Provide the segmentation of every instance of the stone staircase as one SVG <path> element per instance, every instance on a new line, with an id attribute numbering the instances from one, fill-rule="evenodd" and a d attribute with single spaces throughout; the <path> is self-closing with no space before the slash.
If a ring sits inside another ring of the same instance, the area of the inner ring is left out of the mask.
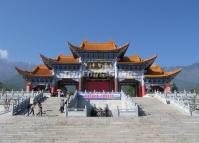
<path id="1" fill-rule="evenodd" d="M 167 118 L 171 118 L 171 115 L 176 117 L 181 118 L 185 117 L 185 114 L 181 113 L 183 112 L 180 112 L 175 108 L 168 104 L 164 104 L 160 102 L 160 101 L 156 99 L 151 97 L 147 97 L 143 98 L 142 98 L 137 97 L 133 98 L 134 102 L 138 104 L 142 109 L 145 113 L 146 115 L 150 115 L 154 118 L 158 118 L 161 117 L 161 118 L 166 116 Z"/>
<path id="2" fill-rule="evenodd" d="M 42 106 L 43 104 L 43 110 L 44 116 L 51 117 L 64 116 L 63 112 L 62 115 L 59 111 L 61 98 L 62 99 L 64 98 L 54 97 L 49 97 L 51 98 L 46 98 L 48 99 L 44 102 L 43 102 Z"/>
<path id="3" fill-rule="evenodd" d="M 45 101 L 44 99 L 44 103 L 43 101 L 42 104 L 43 113 L 42 117 L 57 117 L 59 116 L 64 117 L 64 114 L 59 112 L 61 98 L 62 99 L 64 98 L 52 97 L 47 97 Z M 36 104 L 35 110 L 35 114 L 39 113 L 38 112 L 38 107 Z M 28 116 L 31 117 L 32 117 L 32 115 Z M 26 115 L 27 117 L 27 112 Z"/>
<path id="4" fill-rule="evenodd" d="M 0 120 L 0 142 L 5 143 L 11 142 L 15 143 L 40 142 L 45 143 L 53 142 L 60 143 L 64 142 L 71 143 L 97 143 L 101 142 L 110 143 L 110 142 L 117 143 L 139 143 L 143 143 L 147 142 L 152 143 L 199 143 L 199 118 L 186 116 L 179 112 L 171 106 L 163 104 L 157 100 L 153 98 L 134 98 L 135 102 L 139 104 L 143 109 L 145 113 L 145 116 L 138 117 L 132 118 L 104 118 L 92 117 L 84 118 L 86 117 L 66 118 L 57 112 L 59 105 L 59 98 L 48 98 L 43 104 L 44 110 L 53 110 L 51 111 L 46 111 L 46 116 L 42 117 L 36 117 L 14 116 L 10 118 L 5 118 Z"/>

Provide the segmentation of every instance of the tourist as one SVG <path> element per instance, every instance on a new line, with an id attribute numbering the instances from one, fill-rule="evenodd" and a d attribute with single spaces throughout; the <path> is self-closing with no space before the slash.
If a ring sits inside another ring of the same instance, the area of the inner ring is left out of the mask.
<path id="1" fill-rule="evenodd" d="M 93 117 L 97 116 L 97 109 L 95 103 L 91 109 L 91 116 L 95 116 Z"/>
<path id="2" fill-rule="evenodd" d="M 27 110 L 27 116 L 29 116 L 31 107 L 32 104 L 28 103 Z"/>
<path id="3" fill-rule="evenodd" d="M 101 107 L 97 109 L 97 116 L 99 117 L 103 117 L 103 109 Z"/>
<path id="4" fill-rule="evenodd" d="M 61 99 L 60 106 L 60 112 L 63 113 L 64 112 L 64 108 L 65 102 L 64 104 L 64 99 Z"/>
<path id="5" fill-rule="evenodd" d="M 31 113 L 34 117 L 35 114 L 34 113 L 36 103 L 34 102 L 31 106 L 31 110 L 29 114 L 30 115 Z"/>
<path id="6" fill-rule="evenodd" d="M 58 97 L 61 97 L 61 94 L 62 90 L 61 89 L 57 89 L 57 93 Z"/>
<path id="7" fill-rule="evenodd" d="M 68 103 L 67 105 L 68 101 L 66 100 L 64 104 L 66 104 L 68 107 Z"/>
<path id="8" fill-rule="evenodd" d="M 37 117 L 38 115 L 42 116 L 42 106 L 41 102 L 38 102 L 38 110 Z"/>
<path id="9" fill-rule="evenodd" d="M 106 106 L 104 110 L 106 118 L 107 117 L 109 116 L 109 108 L 107 103 Z"/>
<path id="10" fill-rule="evenodd" d="M 69 102 L 70 96 L 69 92 L 68 94 L 67 92 L 67 97 L 66 98 L 67 102 Z"/>
<path id="11" fill-rule="evenodd" d="M 62 90 L 61 95 L 61 97 L 64 97 L 64 92 Z"/>

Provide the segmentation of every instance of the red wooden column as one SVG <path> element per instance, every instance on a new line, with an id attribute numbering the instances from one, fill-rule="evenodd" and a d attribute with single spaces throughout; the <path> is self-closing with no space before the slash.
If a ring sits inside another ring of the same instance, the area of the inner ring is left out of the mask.
<path id="1" fill-rule="evenodd" d="M 143 77 L 140 83 L 139 92 L 139 96 L 141 97 L 145 96 L 145 87 L 144 80 Z"/>
<path id="2" fill-rule="evenodd" d="M 118 79 L 116 77 L 114 80 L 114 91 L 117 92 L 118 90 Z"/>
<path id="3" fill-rule="evenodd" d="M 78 90 L 81 91 L 82 89 L 82 78 L 80 78 L 79 81 Z"/>
<path id="4" fill-rule="evenodd" d="M 169 83 L 165 83 L 164 86 L 164 93 L 167 93 L 171 91 L 171 87 Z"/>
<path id="5" fill-rule="evenodd" d="M 121 91 L 119 89 L 118 91 L 118 87 L 119 81 L 118 83 L 119 79 L 118 81 L 118 75 L 117 62 L 115 62 L 114 65 L 115 74 L 114 81 L 114 88 L 115 92 Z"/>
<path id="6" fill-rule="evenodd" d="M 55 85 L 53 82 L 51 85 L 51 93 L 52 95 L 55 91 L 56 90 Z"/>
<path id="7" fill-rule="evenodd" d="M 141 95 L 142 97 L 145 96 L 145 85 L 142 85 L 141 90 Z"/>
<path id="8" fill-rule="evenodd" d="M 26 91 L 28 92 L 32 91 L 32 83 L 30 82 L 29 81 L 26 85 Z"/>

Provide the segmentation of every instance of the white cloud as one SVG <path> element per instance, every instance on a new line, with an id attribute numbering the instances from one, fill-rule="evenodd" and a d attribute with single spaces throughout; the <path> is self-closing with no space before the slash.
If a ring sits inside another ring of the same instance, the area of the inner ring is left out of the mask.
<path id="1" fill-rule="evenodd" d="M 7 59 L 8 57 L 8 51 L 6 50 L 0 49 L 0 59 Z"/>

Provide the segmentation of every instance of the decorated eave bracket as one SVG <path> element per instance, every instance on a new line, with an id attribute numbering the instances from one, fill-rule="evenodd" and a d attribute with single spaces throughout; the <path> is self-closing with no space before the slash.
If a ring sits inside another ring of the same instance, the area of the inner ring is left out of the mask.
<path id="1" fill-rule="evenodd" d="M 89 52 L 83 51 L 82 50 L 79 54 L 81 58 L 81 59 L 83 62 L 96 61 L 100 61 L 98 62 L 103 61 L 108 61 L 112 62 L 116 60 L 119 54 L 120 53 L 114 52 L 109 52 L 111 53 L 105 52 L 103 52 L 99 51 L 101 52 L 95 51 Z"/>
<path id="2" fill-rule="evenodd" d="M 80 70 L 81 66 L 81 62 L 80 64 L 52 64 L 51 67 L 56 71 L 61 71 L 65 70 L 70 71 L 76 71 Z"/>
<path id="3" fill-rule="evenodd" d="M 50 83 L 54 80 L 53 79 L 52 77 L 26 77 L 25 80 L 31 82 L 35 83 L 33 82 L 39 83 L 37 82 L 42 83 Z"/>
<path id="4" fill-rule="evenodd" d="M 144 78 L 145 83 L 148 84 L 163 84 L 171 80 L 172 79 L 158 78 Z"/>

